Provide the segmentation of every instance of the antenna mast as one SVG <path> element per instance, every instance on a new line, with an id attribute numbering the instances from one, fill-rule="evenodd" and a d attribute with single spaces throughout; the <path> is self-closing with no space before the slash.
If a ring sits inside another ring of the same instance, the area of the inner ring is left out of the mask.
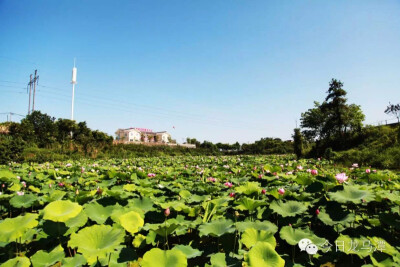
<path id="1" fill-rule="evenodd" d="M 77 68 L 75 66 L 75 57 L 74 59 L 74 66 L 72 70 L 72 78 L 71 82 L 72 86 L 72 97 L 71 114 L 71 120 L 74 120 L 74 98 L 75 84 L 77 83 L 76 79 L 77 75 Z"/>

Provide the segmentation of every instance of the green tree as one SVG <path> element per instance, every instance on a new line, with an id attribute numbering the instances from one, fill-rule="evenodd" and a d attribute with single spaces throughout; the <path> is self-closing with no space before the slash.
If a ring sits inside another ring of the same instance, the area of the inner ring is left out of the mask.
<path id="1" fill-rule="evenodd" d="M 299 158 L 303 156 L 303 137 L 299 128 L 295 128 L 294 131 L 293 140 L 294 138 L 294 153 L 296 154 L 297 158 Z"/>
<path id="2" fill-rule="evenodd" d="M 397 105 L 391 104 L 389 101 L 389 104 L 385 110 L 384 112 L 389 115 L 391 115 L 397 118 L 399 124 L 400 122 L 400 104 L 395 104 Z"/>
<path id="3" fill-rule="evenodd" d="M 20 133 L 24 133 L 22 138 L 29 141 L 33 140 L 39 147 L 44 147 L 48 146 L 52 144 L 56 141 L 57 132 L 57 128 L 54 122 L 55 118 L 48 115 L 44 114 L 39 111 L 35 111 L 28 115 L 21 121 L 21 126 Z"/>
<path id="4" fill-rule="evenodd" d="M 310 109 L 304 113 L 301 114 L 301 126 L 304 135 L 307 139 L 315 141 L 322 140 L 337 139 L 345 140 L 350 135 L 361 130 L 363 120 L 364 122 L 365 117 L 359 105 L 351 104 L 347 104 L 347 99 L 344 97 L 348 94 L 343 88 L 343 83 L 333 78 L 329 85 L 329 88 L 327 92 L 328 95 L 323 103 L 314 102 L 314 108 Z"/>

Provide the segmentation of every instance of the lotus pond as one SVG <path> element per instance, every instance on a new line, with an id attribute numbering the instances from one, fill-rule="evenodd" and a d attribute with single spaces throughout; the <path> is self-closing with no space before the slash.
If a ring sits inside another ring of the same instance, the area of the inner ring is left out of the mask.
<path id="1" fill-rule="evenodd" d="M 169 266 L 400 266 L 400 214 L 399 173 L 387 170 L 377 170 L 364 166 L 337 167 L 331 162 L 323 160 L 294 160 L 287 156 L 226 156 L 222 157 L 181 157 L 143 158 L 120 160 L 55 162 L 42 164 L 13 163 L 0 167 L 1 192 L 0 197 L 0 266 Z"/>

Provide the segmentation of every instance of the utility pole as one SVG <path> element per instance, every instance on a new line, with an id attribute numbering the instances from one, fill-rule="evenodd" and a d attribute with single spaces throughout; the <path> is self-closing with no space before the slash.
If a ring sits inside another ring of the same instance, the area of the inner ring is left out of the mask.
<path id="1" fill-rule="evenodd" d="M 39 76 L 37 76 L 37 70 L 35 70 L 34 78 L 33 83 L 34 88 L 33 91 L 33 106 L 32 111 L 36 110 L 35 109 L 35 93 L 36 85 L 38 82 Z"/>
<path id="2" fill-rule="evenodd" d="M 30 113 L 30 109 L 31 99 L 32 83 L 32 74 L 30 74 L 30 81 L 28 85 L 29 85 L 29 97 L 28 112 L 28 116 Z"/>

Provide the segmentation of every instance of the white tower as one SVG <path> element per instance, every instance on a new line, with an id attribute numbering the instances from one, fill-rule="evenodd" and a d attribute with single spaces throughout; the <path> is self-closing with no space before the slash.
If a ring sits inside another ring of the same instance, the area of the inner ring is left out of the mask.
<path id="1" fill-rule="evenodd" d="M 77 68 L 75 66 L 75 58 L 74 60 L 74 66 L 72 70 L 72 78 L 71 82 L 72 86 L 72 98 L 71 115 L 71 120 L 74 120 L 74 95 L 75 85 L 77 82 L 76 77 L 77 79 Z"/>

